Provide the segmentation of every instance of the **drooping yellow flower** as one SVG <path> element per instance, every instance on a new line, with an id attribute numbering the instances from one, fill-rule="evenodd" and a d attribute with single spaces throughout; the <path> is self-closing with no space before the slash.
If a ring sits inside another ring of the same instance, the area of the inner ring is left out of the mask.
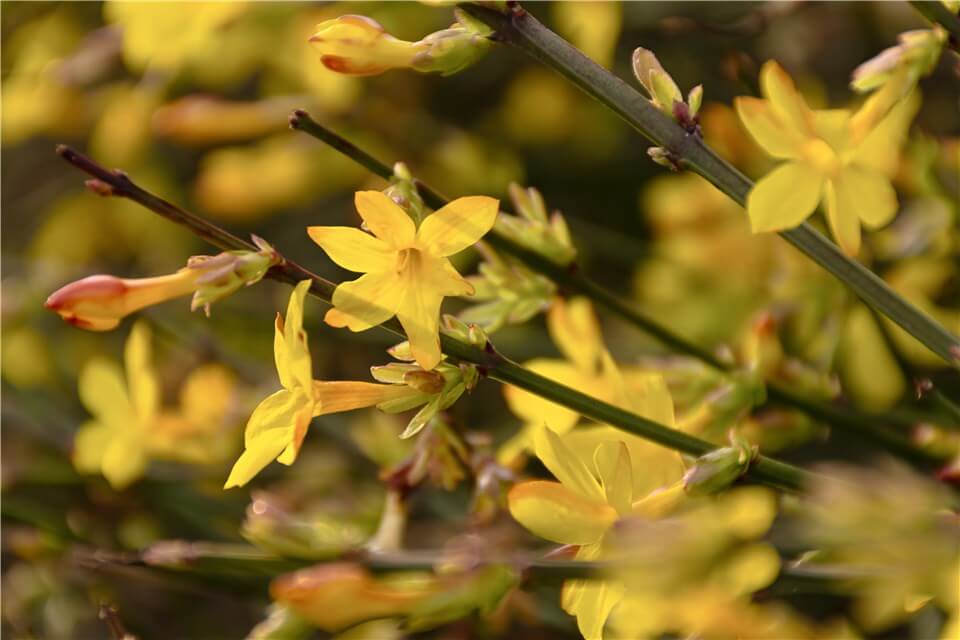
<path id="1" fill-rule="evenodd" d="M 857 115 L 845 110 L 811 110 L 797 90 L 790 77 L 775 61 L 768 61 L 761 70 L 760 80 L 765 100 L 748 97 L 736 98 L 736 108 L 741 120 L 754 139 L 770 156 L 787 161 L 759 180 L 748 196 L 747 209 L 754 232 L 778 231 L 798 226 L 815 210 L 821 199 L 825 201 L 827 218 L 832 234 L 846 254 L 854 255 L 860 250 L 860 221 L 870 228 L 883 227 L 897 212 L 897 198 L 888 178 L 872 164 L 870 146 L 862 144 L 876 125 L 864 126 Z"/>
<path id="2" fill-rule="evenodd" d="M 224 488 L 244 485 L 273 460 L 289 465 L 296 460 L 312 417 L 371 406 L 417 393 L 415 389 L 406 386 L 347 381 L 314 381 L 312 375 L 312 362 L 303 325 L 304 300 L 312 281 L 306 280 L 298 284 L 291 295 L 285 319 L 278 313 L 276 318 L 274 348 L 275 362 L 282 389 L 269 396 L 257 406 L 247 423 L 244 440 L 245 450 L 233 467 Z"/>
<path id="3" fill-rule="evenodd" d="M 308 228 L 309 235 L 337 264 L 349 270 L 366 274 L 356 280 L 342 283 L 335 290 L 332 300 L 334 306 L 324 318 L 329 325 L 362 331 L 381 323 L 396 315 L 408 336 L 413 356 L 423 369 L 430 370 L 440 362 L 439 325 L 440 306 L 444 296 L 472 295 L 474 289 L 452 266 L 448 257 L 476 243 L 494 225 L 499 205 L 497 199 L 481 196 L 464 197 L 453 201 L 425 218 L 418 228 L 404 210 L 386 195 L 375 190 L 356 193 L 355 202 L 357 210 L 372 235 L 355 228 L 318 226 Z"/>
<path id="4" fill-rule="evenodd" d="M 559 481 L 530 481 L 516 484 L 507 496 L 511 515 L 525 527 L 538 536 L 559 543 L 579 546 L 576 559 L 593 561 L 602 555 L 607 534 L 618 520 L 632 516 L 655 518 L 669 512 L 682 502 L 685 496 L 682 483 L 676 482 L 661 490 L 648 488 L 638 491 L 635 475 L 646 471 L 634 464 L 628 444 L 623 439 L 594 442 L 587 455 L 593 456 L 588 465 L 582 458 L 583 444 L 575 452 L 568 441 L 576 432 L 562 438 L 549 429 L 541 429 L 534 437 L 537 456 Z M 594 581 L 572 580 L 565 583 L 562 595 L 562 607 L 576 617 L 581 633 L 589 640 L 600 638 L 608 615 L 624 595 L 622 584 L 615 581 Z M 680 460 L 661 449 L 668 457 L 658 462 L 679 465 Z"/>

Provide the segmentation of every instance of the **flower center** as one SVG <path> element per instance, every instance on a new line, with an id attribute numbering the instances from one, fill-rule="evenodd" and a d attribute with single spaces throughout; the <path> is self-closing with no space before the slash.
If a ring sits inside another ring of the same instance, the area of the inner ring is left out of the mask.
<path id="1" fill-rule="evenodd" d="M 408 270 L 417 268 L 422 260 L 421 252 L 415 248 L 407 248 L 399 251 L 397 255 L 396 268 L 397 273 L 401 273 Z"/>
<path id="2" fill-rule="evenodd" d="M 808 141 L 804 144 L 802 152 L 804 159 L 808 162 L 819 172 L 828 176 L 832 176 L 838 173 L 842 168 L 842 162 L 834 150 L 824 141 L 820 139 L 816 139 Z"/>

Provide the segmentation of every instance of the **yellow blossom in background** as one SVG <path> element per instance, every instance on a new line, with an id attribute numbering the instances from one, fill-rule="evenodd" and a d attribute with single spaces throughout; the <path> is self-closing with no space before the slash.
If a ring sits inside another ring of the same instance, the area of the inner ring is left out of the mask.
<path id="1" fill-rule="evenodd" d="M 612 537 L 613 575 L 624 582 L 625 594 L 621 607 L 613 611 L 612 624 L 617 637 L 632 638 L 658 637 L 664 633 L 709 638 L 739 637 L 732 629 L 712 624 L 725 625 L 729 619 L 716 614 L 722 611 L 736 610 L 748 604 L 752 593 L 770 584 L 779 572 L 780 560 L 776 551 L 770 544 L 755 541 L 770 528 L 776 513 L 776 495 L 762 486 L 731 490 L 718 496 L 691 501 L 677 513 L 662 519 L 631 520 Z M 758 637 L 790 637 L 785 626 Z"/>
<path id="2" fill-rule="evenodd" d="M 736 100 L 736 109 L 744 125 L 760 146 L 771 156 L 787 161 L 759 180 L 748 196 L 747 209 L 754 232 L 780 231 L 798 226 L 814 211 L 821 200 L 825 200 L 827 220 L 833 235 L 846 254 L 856 255 L 860 246 L 860 221 L 870 228 L 879 228 L 891 221 L 897 210 L 897 198 L 888 178 L 873 165 L 872 148 L 863 144 L 870 130 L 853 130 L 852 123 L 856 116 L 845 110 L 811 110 L 797 90 L 789 76 L 775 61 L 768 61 L 761 71 L 760 80 L 765 100 L 742 96 Z M 893 141 L 880 141 L 889 145 Z"/>
<path id="3" fill-rule="evenodd" d="M 224 488 L 243 486 L 274 459 L 286 465 L 291 465 L 297 458 L 311 420 L 316 416 L 362 408 L 405 397 L 416 392 L 407 386 L 346 381 L 314 381 L 312 375 L 312 362 L 303 325 L 304 300 L 312 282 L 306 279 L 297 285 L 291 295 L 285 320 L 278 312 L 275 324 L 274 354 L 277 372 L 283 389 L 269 396 L 256 407 L 247 424 L 244 437 L 244 452 L 233 466 Z"/>
<path id="4" fill-rule="evenodd" d="M 73 460 L 78 471 L 85 473 L 102 473 L 116 490 L 129 485 L 144 473 L 149 459 L 156 458 L 196 464 L 208 464 L 221 460 L 227 452 L 224 430 L 230 426 L 229 418 L 233 402 L 234 381 L 230 372 L 220 365 L 205 365 L 190 373 L 181 390 L 180 405 L 175 408 L 162 409 L 158 379 L 152 363 L 149 329 L 146 324 L 137 322 L 131 331 L 124 352 L 125 372 L 114 362 L 100 358 L 90 361 L 81 372 L 79 379 L 80 400 L 94 418 L 81 426 L 75 438 Z"/>
<path id="5" fill-rule="evenodd" d="M 550 429 L 541 429 L 535 436 L 536 455 L 559 481 L 529 481 L 516 484 L 508 495 L 508 505 L 512 516 L 525 527 L 538 536 L 557 543 L 578 546 L 576 558 L 582 560 L 596 560 L 603 554 L 606 535 L 618 520 L 634 516 L 655 518 L 671 511 L 685 499 L 682 483 L 676 482 L 668 487 L 639 493 L 635 491 L 634 473 L 644 471 L 634 466 L 627 444 L 621 440 L 609 440 L 598 443 L 587 453 L 593 458 L 587 463 L 568 444 L 569 435 L 562 438 Z M 569 580 L 564 585 L 561 602 L 564 610 L 575 616 L 581 633 L 589 640 L 601 638 L 606 618 L 624 595 L 623 586 L 615 581 Z"/>
<path id="6" fill-rule="evenodd" d="M 622 26 L 623 3 L 612 1 L 566 1 L 551 4 L 551 8 L 557 31 L 569 40 L 586 55 L 602 66 L 608 69 L 612 67 L 617 43 Z"/>
<path id="7" fill-rule="evenodd" d="M 464 197 L 453 201 L 425 218 L 418 228 L 405 211 L 385 194 L 377 191 L 365 191 L 356 193 L 355 202 L 357 210 L 372 235 L 355 228 L 315 226 L 307 228 L 309 235 L 336 263 L 347 269 L 366 274 L 356 280 L 342 283 L 336 288 L 332 300 L 334 307 L 326 315 L 326 321 L 333 326 L 347 327 L 352 331 L 362 331 L 382 323 L 396 315 L 408 336 L 413 357 L 425 370 L 433 369 L 440 361 L 439 326 L 440 305 L 444 296 L 472 295 L 473 288 L 453 267 L 448 258 L 477 242 L 494 225 L 499 205 L 497 199 L 481 196 Z"/>

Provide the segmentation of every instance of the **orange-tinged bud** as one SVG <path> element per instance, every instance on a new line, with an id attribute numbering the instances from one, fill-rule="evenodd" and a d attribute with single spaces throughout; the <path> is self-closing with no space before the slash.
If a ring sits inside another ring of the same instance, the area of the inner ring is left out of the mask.
<path id="1" fill-rule="evenodd" d="M 377 22 L 364 16 L 347 15 L 318 24 L 316 32 L 308 39 L 320 51 L 322 64 L 335 72 L 359 76 L 374 75 L 396 68 L 408 68 L 412 66 L 416 57 L 430 48 L 429 44 L 404 41 L 393 37 Z"/>
<path id="2" fill-rule="evenodd" d="M 48 297 L 45 307 L 56 312 L 69 323 L 80 328 L 96 331 L 107 331 L 115 328 L 124 317 L 142 308 L 194 292 L 200 271 L 187 268 L 166 276 L 140 279 L 123 279 L 108 275 L 94 275 L 69 284 L 56 291 Z"/>
<path id="3" fill-rule="evenodd" d="M 362 567 L 349 563 L 334 563 L 315 566 L 278 577 L 271 583 L 270 592 L 273 599 L 284 604 L 322 630 L 333 632 L 368 620 L 406 616 L 416 604 L 435 593 L 440 584 L 427 574 L 400 575 L 385 579 L 374 578 Z"/>

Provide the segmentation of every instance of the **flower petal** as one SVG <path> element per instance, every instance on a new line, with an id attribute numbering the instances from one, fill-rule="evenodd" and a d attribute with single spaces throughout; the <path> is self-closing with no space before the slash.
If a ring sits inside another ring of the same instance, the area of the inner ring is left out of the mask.
<path id="1" fill-rule="evenodd" d="M 150 328 L 143 322 L 139 321 L 134 324 L 126 343 L 124 355 L 128 390 L 135 412 L 144 425 L 152 421 L 158 410 L 160 401 L 159 385 L 151 364 Z"/>
<path id="2" fill-rule="evenodd" d="M 281 322 L 278 316 L 275 332 L 275 359 L 282 384 L 286 377 L 285 388 L 292 389 L 297 385 L 308 394 L 312 391 L 312 362 L 307 341 L 307 335 L 303 329 L 303 318 L 305 297 L 311 286 L 311 280 L 304 280 L 297 284 L 290 296 L 286 316 Z M 278 356 L 278 334 L 282 329 L 283 357 Z M 285 367 L 282 373 L 281 366 Z"/>
<path id="3" fill-rule="evenodd" d="M 245 485 L 265 467 L 280 455 L 289 442 L 288 436 L 277 431 L 268 431 L 253 439 L 234 465 L 225 484 L 224 489 Z"/>
<path id="4" fill-rule="evenodd" d="M 605 502 L 606 497 L 598 481 L 586 466 L 555 432 L 548 428 L 541 428 L 534 435 L 534 445 L 536 454 L 541 461 L 565 487 L 577 493 L 585 499 L 597 502 Z"/>
<path id="5" fill-rule="evenodd" d="M 823 186 L 823 179 L 821 175 L 805 165 L 797 162 L 788 162 L 776 168 L 760 180 L 749 193 L 747 201 L 747 209 L 753 233 L 784 230 L 798 226 L 814 211 L 820 199 Z"/>
<path id="6" fill-rule="evenodd" d="M 739 550 L 725 561 L 711 577 L 711 582 L 716 582 L 716 586 L 720 588 L 731 597 L 738 597 L 750 594 L 771 584 L 780 571 L 780 557 L 776 550 L 768 544 L 760 543 L 747 546 Z"/>
<path id="7" fill-rule="evenodd" d="M 122 489 L 128 486 L 142 475 L 147 465 L 147 459 L 143 434 L 135 430 L 128 430 L 119 434 L 115 433 L 105 451 L 102 463 L 102 473 L 114 489 Z"/>
<path id="8" fill-rule="evenodd" d="M 847 255 L 854 256 L 858 253 L 861 239 L 860 225 L 856 203 L 850 200 L 851 192 L 845 189 L 838 189 L 835 180 L 828 180 L 825 187 L 826 205 L 826 214 L 829 227 L 837 243 Z"/>
<path id="9" fill-rule="evenodd" d="M 439 336 L 439 315 L 443 296 L 435 291 L 427 283 L 419 282 L 412 276 L 406 288 L 406 293 L 397 311 L 397 316 L 407 335 L 411 351 L 418 364 L 425 370 L 432 370 L 442 359 Z"/>
<path id="10" fill-rule="evenodd" d="M 770 156 L 781 159 L 796 159 L 800 154 L 803 140 L 801 135 L 796 131 L 784 125 L 774 112 L 768 101 L 750 97 L 739 97 L 735 99 L 736 112 L 744 126 L 760 147 Z"/>
<path id="11" fill-rule="evenodd" d="M 604 348 L 598 322 L 591 303 L 586 298 L 576 297 L 566 301 L 558 297 L 553 300 L 547 315 L 547 326 L 551 338 L 566 358 L 574 362 L 582 372 L 595 372 Z"/>
<path id="12" fill-rule="evenodd" d="M 869 228 L 875 229 L 883 226 L 890 222 L 896 214 L 898 205 L 896 194 L 888 178 L 878 171 L 868 168 L 850 164 L 834 181 L 834 187 L 840 200 L 851 204 L 856 212 L 858 217 Z"/>
<path id="13" fill-rule="evenodd" d="M 347 326 L 352 331 L 362 331 L 385 321 L 396 314 L 407 292 L 408 282 L 393 272 L 365 274 L 356 280 L 340 283 L 335 290 L 332 299 L 335 309 L 328 312 L 325 320 L 333 326 Z M 331 323 L 331 314 L 334 310 L 338 312 L 342 324 Z"/>
<path id="14" fill-rule="evenodd" d="M 136 419 L 128 394 L 122 371 L 116 363 L 102 358 L 95 358 L 86 364 L 79 375 L 78 386 L 80 400 L 87 410 L 102 423 L 113 429 L 119 429 L 134 423 Z"/>
<path id="15" fill-rule="evenodd" d="M 614 607 L 623 599 L 624 589 L 622 584 L 608 580 L 585 581 L 575 605 L 566 611 L 571 614 L 576 616 L 579 630 L 585 640 L 602 640 L 604 627 L 609 616 Z"/>
<path id="16" fill-rule="evenodd" d="M 376 237 L 392 247 L 401 248 L 409 247 L 413 243 L 416 233 L 416 229 L 413 221 L 401 207 L 380 191 L 360 191 L 355 194 L 355 206 L 365 225 Z"/>
<path id="17" fill-rule="evenodd" d="M 797 90 L 793 81 L 787 72 L 774 60 L 769 60 L 763 66 L 760 73 L 760 83 L 762 91 L 767 98 L 773 111 L 782 122 L 785 128 L 791 129 L 803 135 L 811 135 L 811 112 L 803 98 Z"/>
<path id="18" fill-rule="evenodd" d="M 499 208 L 499 200 L 484 196 L 470 196 L 459 198 L 447 204 L 424 219 L 417 234 L 420 245 L 432 254 L 439 256 L 448 256 L 463 250 L 480 240 L 493 227 Z"/>
<path id="19" fill-rule="evenodd" d="M 603 503 L 586 499 L 557 482 L 543 481 L 531 481 L 516 484 L 508 493 L 508 504 L 511 515 L 523 526 L 539 537 L 563 544 L 585 545 L 599 541 L 617 518 L 616 510 Z"/>
<path id="20" fill-rule="evenodd" d="M 613 507 L 621 517 L 627 515 L 631 512 L 633 497 L 633 482 L 630 456 L 626 444 L 621 441 L 607 441 L 600 444 L 594 451 L 594 461 L 606 498 L 607 503 Z"/>
<path id="21" fill-rule="evenodd" d="M 396 250 L 382 240 L 353 227 L 323 226 L 313 226 L 306 229 L 312 240 L 319 245 L 336 264 L 353 272 L 379 272 L 391 270 L 396 262 Z"/>
<path id="22" fill-rule="evenodd" d="M 81 425 L 74 438 L 72 460 L 75 468 L 82 473 L 101 473 L 104 454 L 115 433 L 108 425 L 94 421 L 89 421 Z"/>
<path id="23" fill-rule="evenodd" d="M 298 410 L 307 398 L 301 394 L 283 389 L 275 392 L 266 398 L 256 407 L 248 420 L 245 430 L 244 441 L 245 447 L 265 431 L 290 431 L 291 437 L 295 422 L 295 417 Z"/>

